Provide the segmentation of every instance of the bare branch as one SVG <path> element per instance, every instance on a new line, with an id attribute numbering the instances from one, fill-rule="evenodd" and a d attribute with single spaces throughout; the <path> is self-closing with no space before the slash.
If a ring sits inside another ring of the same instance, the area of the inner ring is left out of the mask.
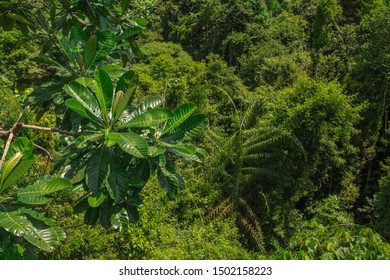
<path id="1" fill-rule="evenodd" d="M 31 129 L 35 130 L 46 131 L 58 133 L 72 136 L 76 137 L 80 135 L 77 133 L 67 131 L 56 128 L 43 127 L 32 125 L 23 124 L 22 122 L 21 127 L 24 128 Z"/>
<path id="2" fill-rule="evenodd" d="M 10 147 L 10 145 L 12 141 L 14 135 L 12 131 L 11 131 L 6 142 L 6 143 L 0 162 L 0 172 L 2 169 L 2 167 L 6 156 Z"/>
<path id="3" fill-rule="evenodd" d="M 34 146 L 39 149 L 45 152 L 50 160 L 53 161 L 53 159 L 49 151 L 46 149 L 34 143 L 33 142 L 33 146 Z"/>

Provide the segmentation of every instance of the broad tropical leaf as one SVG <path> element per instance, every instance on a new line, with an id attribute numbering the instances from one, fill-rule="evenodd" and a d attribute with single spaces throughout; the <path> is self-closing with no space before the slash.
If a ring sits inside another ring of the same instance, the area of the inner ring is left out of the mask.
<path id="1" fill-rule="evenodd" d="M 105 147 L 101 147 L 101 148 L 94 150 L 87 164 L 86 169 L 86 177 L 87 185 L 90 191 L 92 191 L 94 195 L 100 195 L 102 189 L 107 183 L 107 179 L 110 171 L 109 166 L 109 161 L 108 152 Z"/>
<path id="2" fill-rule="evenodd" d="M 13 211 L 0 211 L 0 226 L 6 230 L 14 235 L 25 238 L 29 242 L 41 249 L 49 252 L 53 250 L 52 246 L 57 244 L 64 239 L 65 235 L 62 229 L 58 228 L 54 228 L 48 227 L 43 229 L 39 229 L 35 227 L 31 221 L 19 210 L 15 210 Z"/>
<path id="3" fill-rule="evenodd" d="M 86 68 L 89 69 L 92 62 L 93 62 L 95 55 L 97 47 L 97 37 L 94 35 L 92 35 L 88 40 L 86 44 L 85 51 L 85 60 Z"/>
<path id="4" fill-rule="evenodd" d="M 173 117 L 169 118 L 165 126 L 163 133 L 163 135 L 168 133 L 175 129 L 176 128 L 186 120 L 196 111 L 197 107 L 192 103 L 187 103 L 180 106 L 176 109 L 173 112 Z"/>
<path id="5" fill-rule="evenodd" d="M 90 111 L 86 108 L 80 102 L 73 98 L 72 98 L 65 101 L 65 105 L 72 110 L 81 116 L 86 118 L 90 120 L 96 124 L 101 125 L 99 126 L 103 125 L 102 120 L 94 115 L 95 114 L 90 113 Z"/>
<path id="6" fill-rule="evenodd" d="M 163 141 L 169 141 L 167 142 L 173 141 L 185 139 L 185 140 L 189 140 L 201 132 L 206 128 L 208 124 L 208 120 L 205 115 L 201 114 L 197 115 L 193 115 L 188 118 L 175 129 L 171 132 L 162 136 L 160 139 Z"/>
<path id="7" fill-rule="evenodd" d="M 60 178 L 47 181 L 37 185 L 28 186 L 17 191 L 16 193 L 18 201 L 25 204 L 36 204 L 34 205 L 44 204 L 48 203 L 51 199 L 46 196 L 55 192 L 63 190 L 72 186 L 69 180 Z"/>
<path id="8" fill-rule="evenodd" d="M 79 83 L 74 81 L 73 81 L 63 87 L 66 93 L 76 100 L 86 109 L 93 115 L 98 119 L 101 119 L 101 111 L 99 107 L 99 103 L 98 102 L 92 93 L 85 87 Z"/>
<path id="9" fill-rule="evenodd" d="M 111 171 L 108 180 L 109 189 L 108 190 L 111 197 L 116 203 L 120 203 L 124 200 L 129 183 L 129 177 L 125 170 L 121 160 L 111 149 L 109 152 L 109 163 L 111 167 Z"/>
<path id="10" fill-rule="evenodd" d="M 107 123 L 111 117 L 111 108 L 113 96 L 113 87 L 111 79 L 107 73 L 103 70 L 99 70 L 94 75 L 95 79 L 93 83 L 94 84 L 95 94 L 99 103 L 102 114 L 106 121 Z"/>
<path id="11" fill-rule="evenodd" d="M 62 32 L 57 32 L 56 35 L 58 41 L 62 49 L 70 61 L 76 64 L 74 55 L 75 53 L 73 52 L 67 39 L 63 34 Z"/>
<path id="12" fill-rule="evenodd" d="M 144 113 L 150 108 L 154 108 L 158 107 L 163 104 L 164 100 L 162 97 L 158 96 L 149 96 L 139 104 L 135 110 L 124 120 L 122 122 L 124 123 L 135 117 Z"/>
<path id="13" fill-rule="evenodd" d="M 173 174 L 161 168 L 157 168 L 157 175 L 160 186 L 167 191 L 167 196 L 168 194 L 169 199 L 172 199 L 177 193 L 180 187 L 180 185 L 177 177 Z"/>
<path id="14" fill-rule="evenodd" d="M 126 108 L 131 102 L 133 98 L 135 90 L 138 84 L 138 75 L 135 74 L 135 72 L 130 70 L 123 74 L 120 78 L 117 84 L 115 92 L 116 92 L 116 96 L 115 101 L 112 106 L 112 110 L 114 122 L 118 120 L 121 116 L 123 112 Z"/>
<path id="15" fill-rule="evenodd" d="M 111 133 L 114 137 L 118 139 L 117 143 L 121 149 L 133 156 L 140 158 L 143 158 L 147 156 L 148 152 L 148 145 L 145 139 L 133 132 L 129 131 L 130 132 L 122 133 Z"/>
<path id="16" fill-rule="evenodd" d="M 0 194 L 4 192 L 7 188 L 14 184 L 20 178 L 25 175 L 25 174 L 32 165 L 36 157 L 32 153 L 32 143 L 24 138 L 22 138 L 17 140 L 12 144 L 6 157 L 0 175 Z"/>
<path id="17" fill-rule="evenodd" d="M 106 58 L 115 45 L 116 39 L 115 33 L 110 30 L 104 30 L 98 35 L 97 40 L 97 45 L 98 45 L 95 51 L 96 52 L 93 52 L 93 48 L 91 47 L 89 56 L 90 56 L 88 60 L 90 61 L 89 65 L 87 67 L 87 71 L 94 68 L 100 61 Z"/>
<path id="18" fill-rule="evenodd" d="M 148 110 L 144 113 L 135 117 L 127 122 L 119 126 L 119 128 L 127 128 L 148 127 L 153 127 L 166 121 L 171 117 L 172 113 L 170 110 L 163 108 L 154 108 Z"/>

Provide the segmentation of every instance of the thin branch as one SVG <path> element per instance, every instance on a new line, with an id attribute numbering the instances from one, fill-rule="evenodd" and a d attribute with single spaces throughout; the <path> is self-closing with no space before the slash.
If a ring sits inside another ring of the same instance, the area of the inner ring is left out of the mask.
<path id="1" fill-rule="evenodd" d="M 23 116 L 29 108 L 29 106 L 26 106 L 23 110 L 18 116 L 12 127 L 8 132 L 8 139 L 7 139 L 0 162 L 0 170 L 2 170 L 2 167 L 9 149 L 13 138 L 14 136 L 14 134 L 19 128 L 20 121 Z"/>
<path id="2" fill-rule="evenodd" d="M 6 142 L 6 144 L 3 152 L 2 157 L 0 161 L 0 172 L 2 169 L 2 167 L 7 154 L 14 135 L 12 131 L 11 131 Z"/>
<path id="3" fill-rule="evenodd" d="M 32 125 L 23 124 L 22 122 L 21 127 L 24 128 L 31 129 L 35 130 L 46 131 L 58 133 L 72 136 L 76 137 L 80 135 L 77 133 L 67 131 L 56 128 L 43 127 Z"/>
<path id="4" fill-rule="evenodd" d="M 46 149 L 34 143 L 33 142 L 33 146 L 34 146 L 39 149 L 45 152 L 50 160 L 53 161 L 53 159 L 49 151 Z"/>

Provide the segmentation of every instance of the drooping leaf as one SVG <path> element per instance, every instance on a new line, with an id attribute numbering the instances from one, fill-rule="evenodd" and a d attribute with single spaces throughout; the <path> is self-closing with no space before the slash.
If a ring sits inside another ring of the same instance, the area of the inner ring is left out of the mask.
<path id="1" fill-rule="evenodd" d="M 135 116 L 134 118 L 123 124 L 118 127 L 123 128 L 127 128 L 148 127 L 153 127 L 162 123 L 166 121 L 171 117 L 172 113 L 169 109 L 163 108 L 154 108 L 148 110 L 144 113 L 140 115 Z"/>
<path id="2" fill-rule="evenodd" d="M 130 223 L 136 223 L 139 219 L 139 212 L 137 207 L 133 206 L 126 205 L 125 208 L 128 215 L 129 224 Z"/>
<path id="3" fill-rule="evenodd" d="M 131 26 L 127 28 L 127 29 L 123 31 L 121 35 L 118 36 L 117 41 L 125 40 L 130 37 L 140 33 L 143 31 L 143 27 L 138 25 L 136 26 Z"/>
<path id="4" fill-rule="evenodd" d="M 112 214 L 110 220 L 111 224 L 114 229 L 119 229 L 117 230 L 121 231 L 129 226 L 129 218 L 127 212 L 125 208 L 121 208 L 120 210 L 115 213 Z"/>
<path id="5" fill-rule="evenodd" d="M 160 155 L 166 152 L 166 147 L 162 146 L 149 146 L 148 151 L 148 156 L 151 157 L 155 157 Z"/>
<path id="6" fill-rule="evenodd" d="M 90 225 L 95 225 L 98 220 L 100 211 L 100 207 L 96 207 L 96 208 L 89 207 L 86 211 L 84 215 L 84 223 Z"/>
<path id="7" fill-rule="evenodd" d="M 89 206 L 95 208 L 100 206 L 106 198 L 106 195 L 102 194 L 104 193 L 99 193 L 101 194 L 97 197 L 93 196 L 89 196 L 88 198 L 88 202 Z"/>
<path id="8" fill-rule="evenodd" d="M 161 168 L 157 168 L 157 175 L 159 183 L 162 188 L 166 190 L 169 199 L 172 199 L 177 193 L 180 187 L 179 181 L 175 175 Z"/>
<path id="9" fill-rule="evenodd" d="M 22 237 L 32 244 L 41 249 L 49 252 L 53 250 L 53 246 L 58 244 L 62 240 L 64 239 L 65 235 L 64 231 L 60 228 L 46 227 L 48 228 L 40 229 L 36 228 L 30 220 L 19 210 L 12 211 L 0 211 L 0 227 L 4 228 L 7 231 L 17 236 Z"/>
<path id="10" fill-rule="evenodd" d="M 109 156 L 109 163 L 111 167 L 111 171 L 108 180 L 109 193 L 111 197 L 116 203 L 120 203 L 124 201 L 129 182 L 129 177 L 125 170 L 124 166 L 120 158 L 110 149 Z"/>
<path id="11" fill-rule="evenodd" d="M 63 85 L 52 85 L 54 86 L 50 86 L 43 88 L 39 88 L 39 87 L 35 89 L 29 94 L 25 100 L 25 104 L 28 105 L 45 102 L 51 99 L 55 96 L 55 94 L 61 91 L 63 87 Z"/>
<path id="12" fill-rule="evenodd" d="M 196 111 L 197 107 L 192 103 L 187 103 L 180 106 L 176 109 L 173 112 L 173 114 L 171 118 L 169 118 L 165 126 L 163 133 L 163 135 L 168 133 L 170 132 L 176 128 L 186 120 Z"/>
<path id="13" fill-rule="evenodd" d="M 105 147 L 101 147 L 101 148 L 94 150 L 87 164 L 86 171 L 86 179 L 87 185 L 90 191 L 92 191 L 94 195 L 98 195 L 101 193 L 101 189 L 103 189 L 105 185 L 105 181 L 108 177 L 110 171 L 109 168 L 109 161 L 108 152 Z"/>
<path id="14" fill-rule="evenodd" d="M 28 186 L 17 191 L 16 193 L 18 201 L 25 204 L 32 204 L 36 205 L 48 203 L 51 199 L 46 196 L 48 195 L 71 187 L 72 185 L 69 180 L 63 178 L 60 178 L 47 181 L 37 185 Z"/>

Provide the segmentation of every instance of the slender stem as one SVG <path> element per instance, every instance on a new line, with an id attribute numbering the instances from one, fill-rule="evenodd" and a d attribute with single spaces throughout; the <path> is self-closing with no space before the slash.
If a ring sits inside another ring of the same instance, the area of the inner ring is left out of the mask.
<path id="1" fill-rule="evenodd" d="M 53 159 L 49 151 L 46 149 L 34 143 L 33 142 L 33 146 L 34 146 L 39 149 L 45 152 L 50 160 L 53 161 Z"/>
<path id="2" fill-rule="evenodd" d="M 6 144 L 3 152 L 2 157 L 0 161 L 0 172 L 2 169 L 2 167 L 7 154 L 14 135 L 12 131 L 11 131 L 6 142 Z"/>
<path id="3" fill-rule="evenodd" d="M 21 127 L 24 128 L 36 130 L 45 131 L 54 132 L 58 133 L 72 136 L 76 137 L 80 135 L 77 133 L 67 131 L 56 128 L 43 127 L 32 125 L 30 125 L 24 124 L 22 122 Z"/>

